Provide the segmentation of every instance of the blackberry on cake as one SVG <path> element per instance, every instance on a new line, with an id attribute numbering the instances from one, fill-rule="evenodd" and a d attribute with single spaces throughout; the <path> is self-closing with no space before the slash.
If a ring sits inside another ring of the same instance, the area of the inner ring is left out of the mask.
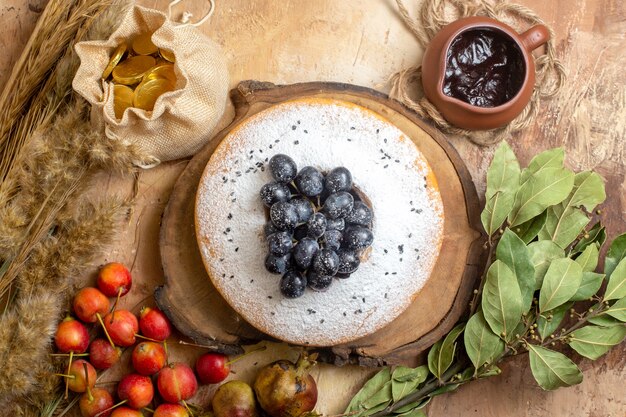
<path id="1" fill-rule="evenodd" d="M 339 191 L 328 196 L 325 201 L 322 210 L 329 218 L 333 219 L 344 218 L 352 210 L 354 203 L 354 198 L 349 192 L 345 191 Z"/>
<path id="2" fill-rule="evenodd" d="M 291 230 L 295 228 L 298 223 L 298 213 L 295 206 L 291 202 L 287 201 L 280 201 L 272 205 L 270 209 L 270 218 L 272 222 L 278 229 L 283 230 Z"/>
<path id="3" fill-rule="evenodd" d="M 274 203 L 279 202 L 283 202 L 291 200 L 291 193 L 288 186 L 282 183 L 277 182 L 273 182 L 264 185 L 261 189 L 260 192 L 261 199 L 266 207 L 271 207 Z"/>
<path id="4" fill-rule="evenodd" d="M 366 227 L 370 227 L 372 220 L 372 213 L 369 207 L 361 201 L 355 201 L 354 205 L 351 211 L 346 215 L 345 220 L 346 223 L 354 225 L 358 225 Z"/>
<path id="5" fill-rule="evenodd" d="M 347 168 L 343 167 L 338 167 L 331 170 L 327 175 L 325 179 L 325 187 L 326 191 L 330 194 L 335 193 L 341 191 L 350 191 L 352 188 L 352 176 L 350 172 Z"/>
<path id="6" fill-rule="evenodd" d="M 326 275 L 321 275 L 310 269 L 307 274 L 307 284 L 310 289 L 320 292 L 325 291 L 331 286 L 334 277 Z"/>
<path id="7" fill-rule="evenodd" d="M 307 235 L 312 238 L 316 239 L 321 237 L 326 230 L 327 224 L 327 220 L 325 215 L 319 212 L 315 212 L 309 219 L 307 223 Z"/>
<path id="8" fill-rule="evenodd" d="M 311 166 L 306 166 L 300 170 L 295 179 L 294 183 L 301 194 L 307 197 L 314 197 L 320 195 L 324 188 L 324 178 L 320 171 Z"/>
<path id="9" fill-rule="evenodd" d="M 270 171 L 275 180 L 282 183 L 288 183 L 292 182 L 295 178 L 297 174 L 297 166 L 295 162 L 292 158 L 287 155 L 283 154 L 276 154 L 270 159 L 269 164 Z"/>
<path id="10" fill-rule="evenodd" d="M 294 270 L 290 270 L 285 273 L 282 277 L 280 281 L 280 288 L 281 292 L 285 297 L 292 298 L 297 298 L 303 295 L 307 285 L 307 281 L 305 276 L 300 272 Z"/>

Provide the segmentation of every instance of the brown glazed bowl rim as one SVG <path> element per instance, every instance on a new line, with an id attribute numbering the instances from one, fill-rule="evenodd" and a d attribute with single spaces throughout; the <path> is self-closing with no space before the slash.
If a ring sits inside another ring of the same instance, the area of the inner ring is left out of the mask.
<path id="1" fill-rule="evenodd" d="M 520 40 L 518 32 L 508 25 L 492 18 L 480 16 L 473 16 L 456 20 L 457 23 L 464 23 L 449 36 L 443 46 L 440 58 L 441 71 L 437 82 L 437 93 L 440 99 L 466 109 L 470 111 L 482 114 L 489 114 L 498 113 L 508 109 L 516 104 L 517 99 L 521 96 L 528 87 L 529 75 L 532 69 L 533 63 L 530 56 L 532 52 L 527 50 Z M 499 106 L 491 107 L 481 107 L 470 104 L 457 98 L 446 95 L 443 91 L 443 83 L 447 66 L 447 53 L 451 43 L 460 34 L 469 30 L 479 28 L 486 28 L 499 30 L 510 37 L 516 44 L 522 53 L 524 59 L 525 69 L 524 79 L 521 87 L 514 97 Z"/>

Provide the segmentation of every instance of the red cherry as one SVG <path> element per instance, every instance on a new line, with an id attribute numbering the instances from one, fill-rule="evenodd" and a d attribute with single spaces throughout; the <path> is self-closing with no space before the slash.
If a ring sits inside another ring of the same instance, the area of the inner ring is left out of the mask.
<path id="1" fill-rule="evenodd" d="M 159 372 L 157 382 L 158 391 L 166 402 L 174 403 L 186 400 L 192 397 L 196 392 L 198 384 L 192 369 L 187 364 L 181 363 L 172 363 L 165 367 Z"/>
<path id="2" fill-rule="evenodd" d="M 111 411 L 105 411 L 113 406 L 114 402 L 110 393 L 104 389 L 98 388 L 92 388 L 89 392 L 85 393 L 80 397 L 79 404 L 79 408 L 83 417 L 94 417 L 98 414 L 98 417 L 110 417 Z"/>
<path id="3" fill-rule="evenodd" d="M 89 359 L 92 365 L 97 369 L 107 369 L 109 368 L 119 361 L 122 352 L 120 348 L 111 346 L 111 345 L 106 339 L 99 338 L 92 341 L 89 347 Z"/>
<path id="4" fill-rule="evenodd" d="M 141 332 L 141 334 L 149 338 L 161 341 L 165 340 L 171 335 L 171 323 L 162 311 L 157 308 L 143 307 L 140 313 L 139 325 Z"/>
<path id="5" fill-rule="evenodd" d="M 189 413 L 187 412 L 186 408 L 179 404 L 169 404 L 162 404 L 154 411 L 153 417 L 189 417 Z"/>
<path id="6" fill-rule="evenodd" d="M 111 297 L 123 296 L 127 294 L 131 288 L 132 284 L 132 278 L 128 269 L 120 263 L 113 262 L 105 265 L 100 269 L 97 280 L 97 286 L 106 296 Z"/>
<path id="7" fill-rule="evenodd" d="M 136 374 L 130 374 L 123 377 L 120 381 L 117 389 L 118 397 L 122 400 L 127 400 L 128 406 L 135 409 L 139 409 L 148 406 L 151 402 L 154 395 L 154 388 L 150 378 L 149 377 Z"/>
<path id="8" fill-rule="evenodd" d="M 103 316 L 109 311 L 110 307 L 109 299 L 101 292 L 97 289 L 92 287 L 87 287 L 80 290 L 74 297 L 73 306 L 74 312 L 81 321 L 89 323 L 95 323 L 98 319 L 98 315 Z"/>
<path id="9" fill-rule="evenodd" d="M 221 382 L 226 379 L 230 372 L 230 365 L 228 362 L 228 357 L 225 355 L 217 353 L 206 353 L 199 357 L 195 366 L 200 382 L 204 384 L 216 384 Z"/>
<path id="10" fill-rule="evenodd" d="M 82 353 L 86 351 L 89 345 L 89 335 L 85 326 L 80 322 L 70 317 L 66 317 L 58 326 L 55 336 L 55 343 L 57 347 L 61 352 L 66 353 L 72 352 L 75 353 Z"/>
<path id="11" fill-rule="evenodd" d="M 141 411 L 137 410 L 125 406 L 121 406 L 123 407 L 116 408 L 109 417 L 144 417 L 144 415 Z"/>
<path id="12" fill-rule="evenodd" d="M 167 360 L 167 356 L 164 347 L 157 343 L 148 341 L 140 343 L 134 348 L 132 355 L 132 361 L 134 369 L 140 374 L 148 376 L 155 374 L 165 366 Z"/>
<path id="13" fill-rule="evenodd" d="M 71 364 L 69 369 L 68 386 L 69 390 L 79 393 L 87 392 L 87 387 L 93 388 L 97 377 L 95 368 L 87 361 L 80 359 L 75 361 Z M 85 367 L 87 370 L 87 375 L 85 372 Z"/>
<path id="14" fill-rule="evenodd" d="M 138 331 L 138 321 L 134 314 L 127 310 L 117 310 L 111 313 L 110 313 L 103 319 L 105 330 L 108 334 L 115 345 L 126 347 L 132 346 L 135 342 L 135 335 Z"/>

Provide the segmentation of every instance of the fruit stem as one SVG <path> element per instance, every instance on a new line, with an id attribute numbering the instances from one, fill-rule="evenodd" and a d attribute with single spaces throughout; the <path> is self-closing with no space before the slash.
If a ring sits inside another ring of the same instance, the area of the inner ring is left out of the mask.
<path id="1" fill-rule="evenodd" d="M 216 346 L 205 345 L 187 342 L 180 340 L 179 339 L 179 344 L 184 345 L 197 347 L 209 349 L 215 351 L 219 350 L 218 349 L 218 347 Z"/>
<path id="2" fill-rule="evenodd" d="M 139 334 L 137 334 L 133 335 L 138 338 L 154 342 L 159 343 L 163 342 L 162 341 L 147 337 Z"/>
<path id="3" fill-rule="evenodd" d="M 298 359 L 296 363 L 296 372 L 297 376 L 302 377 L 308 375 L 310 368 L 316 364 L 316 360 L 318 356 L 318 353 L 314 353 L 309 356 L 307 352 L 303 351 Z"/>
<path id="4" fill-rule="evenodd" d="M 94 417 L 98 417 L 120 406 L 126 403 L 127 403 L 128 400 L 123 400 L 118 403 L 106 409 L 101 411 L 94 416 Z"/>
<path id="5" fill-rule="evenodd" d="M 107 339 L 113 348 L 114 349 L 115 349 L 115 345 L 112 340 L 105 326 L 102 318 L 100 314 L 98 313 L 96 313 L 97 318 L 100 323 L 103 330 Z"/>
<path id="6" fill-rule="evenodd" d="M 260 346 L 247 352 L 227 362 L 226 361 L 226 365 L 230 365 L 247 356 L 255 352 L 262 351 L 264 351 L 268 348 L 265 346 Z"/>
<path id="7" fill-rule="evenodd" d="M 192 411 L 188 405 L 187 404 L 185 400 L 183 400 L 181 401 L 184 406 L 187 410 L 190 416 L 193 417 L 194 417 L 194 415 Z"/>
<path id="8" fill-rule="evenodd" d="M 122 293 L 123 289 L 124 288 L 119 288 L 118 293 L 116 297 L 116 299 L 110 311 L 112 313 L 115 311 Z"/>
<path id="9" fill-rule="evenodd" d="M 69 378 L 70 379 L 74 379 L 75 377 L 75 375 L 67 374 L 57 373 L 52 374 L 59 377 Z"/>
<path id="10" fill-rule="evenodd" d="M 67 399 L 69 394 L 69 378 L 65 378 L 65 388 L 64 399 Z M 70 351 L 69 357 L 68 366 L 66 374 L 70 375 L 71 366 L 74 352 Z M 73 378 L 73 375 L 69 377 Z"/>
<path id="11" fill-rule="evenodd" d="M 154 410 L 147 407 L 144 407 L 143 410 L 145 410 L 149 412 L 154 414 L 155 411 Z"/>
<path id="12" fill-rule="evenodd" d="M 52 357 L 66 357 L 71 355 L 68 353 L 52 353 L 48 355 Z M 74 354 L 73 357 L 85 357 L 89 356 L 89 353 L 82 353 L 78 354 Z"/>
<path id="13" fill-rule="evenodd" d="M 94 400 L 89 384 L 89 377 L 88 373 L 87 364 L 86 362 L 83 362 L 83 368 L 85 376 L 86 384 L 86 389 L 88 396 L 89 401 L 91 402 Z"/>

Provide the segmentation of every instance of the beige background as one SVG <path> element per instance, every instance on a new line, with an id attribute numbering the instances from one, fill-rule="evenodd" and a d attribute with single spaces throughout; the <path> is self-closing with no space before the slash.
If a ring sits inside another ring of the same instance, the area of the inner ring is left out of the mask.
<path id="1" fill-rule="evenodd" d="M 217 0 L 217 10 L 203 30 L 223 46 L 230 63 L 231 85 L 247 78 L 283 83 L 317 80 L 348 82 L 387 91 L 386 81 L 393 72 L 419 61 L 423 51 L 396 15 L 394 0 Z M 519 0 L 534 9 L 556 30 L 558 50 L 568 72 L 567 85 L 558 99 L 545 104 L 535 125 L 510 140 L 521 160 L 525 162 L 536 152 L 553 146 L 565 146 L 568 156 L 568 164 L 577 169 L 597 169 L 607 180 L 608 203 L 602 208 L 611 237 L 625 231 L 626 205 L 626 97 L 624 68 L 626 64 L 626 23 L 624 2 L 620 0 Z M 491 417 L 544 416 L 626 416 L 624 385 L 626 378 L 626 342 L 594 363 L 575 356 L 586 377 L 581 385 L 555 392 L 544 392 L 534 384 L 526 358 L 516 358 L 504 364 L 501 376 L 473 383 L 454 393 L 435 398 L 428 413 L 432 417 L 457 417 L 470 415 Z M 134 290 L 122 301 L 125 307 L 138 309 L 141 305 L 151 303 L 152 289 L 163 281 L 158 250 L 159 220 L 174 182 L 186 163 L 180 160 L 140 174 L 139 196 L 127 228 L 119 237 L 111 253 L 92 266 L 94 272 L 101 261 L 114 260 L 131 264 L 135 282 Z M 42 0 L 0 0 L 0 34 L 3 56 L 0 60 L 0 87 L 4 84 L 46 1 Z M 371 370 L 322 366 L 315 371 L 320 388 L 319 411 L 339 413 Z M 467 164 L 481 193 L 484 189 L 484 172 L 494 149 L 479 148 L 462 139 L 450 138 Z M 296 353 L 283 346 L 272 345 L 267 352 L 256 354 L 236 365 L 236 378 L 251 378 L 257 366 L 279 357 L 295 358 Z M 128 194 L 132 188 L 132 181 L 103 174 L 94 187 L 112 193 Z M 207 7 L 203 0 L 186 0 L 177 11 L 187 10 L 200 17 Z M 196 349 L 171 348 L 173 357 L 192 362 L 202 351 Z M 194 400 L 206 404 L 212 392 L 212 387 L 203 387 Z M 165 10 L 167 1 L 141 0 L 141 4 Z M 405 0 L 411 11 L 415 11 L 420 0 Z M 110 372 L 104 379 L 114 381 L 120 377 Z M 225 116 L 222 126 L 229 120 L 230 113 Z"/>

